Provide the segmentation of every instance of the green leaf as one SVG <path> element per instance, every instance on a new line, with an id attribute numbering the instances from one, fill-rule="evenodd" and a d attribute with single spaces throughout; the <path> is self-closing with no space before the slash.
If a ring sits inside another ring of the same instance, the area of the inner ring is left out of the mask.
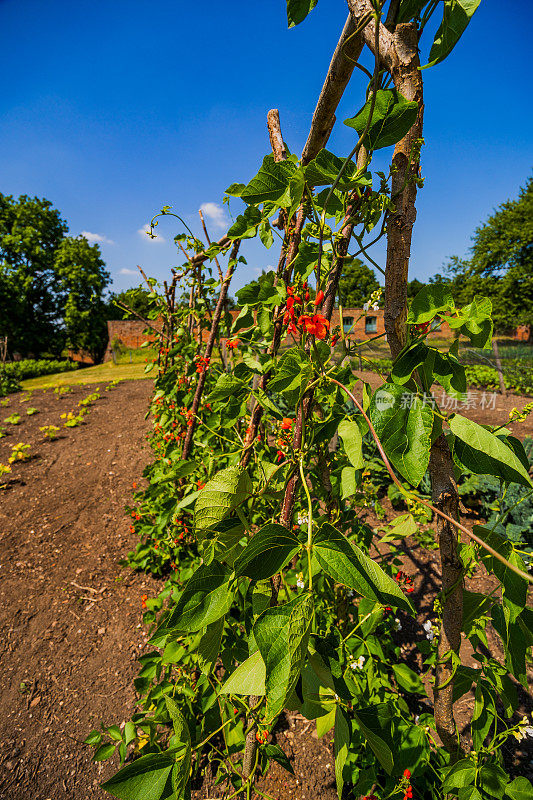
<path id="1" fill-rule="evenodd" d="M 334 703 L 330 702 L 327 706 L 324 702 L 324 707 L 331 707 L 328 712 L 316 718 L 316 726 L 317 738 L 320 739 L 333 728 L 335 721 L 336 709 Z"/>
<path id="2" fill-rule="evenodd" d="M 207 532 L 214 530 L 216 525 L 224 519 L 235 509 L 244 502 L 252 492 L 252 486 L 247 473 L 238 467 L 228 467 L 219 472 L 212 480 L 208 482 L 198 496 L 195 507 L 195 529 L 198 534 L 203 535 Z"/>
<path id="3" fill-rule="evenodd" d="M 514 623 L 509 620 L 509 615 L 503 607 L 496 604 L 491 608 L 492 624 L 502 641 L 505 654 L 505 666 L 524 687 L 527 688 L 526 657 L 528 649 L 526 640 L 518 623 Z"/>
<path id="4" fill-rule="evenodd" d="M 239 215 L 227 233 L 228 239 L 253 239 L 257 231 L 257 227 L 263 218 L 259 209 L 254 206 L 248 206 L 243 213 Z"/>
<path id="5" fill-rule="evenodd" d="M 174 759 L 166 753 L 153 753 L 141 757 L 124 767 L 109 780 L 102 785 L 103 789 L 121 800 L 165 800 L 174 794 L 172 786 L 171 773 L 175 763 Z"/>
<path id="6" fill-rule="evenodd" d="M 311 186 L 330 185 L 334 183 L 346 159 L 340 158 L 326 149 L 322 149 L 317 155 L 305 168 L 305 174 L 306 182 Z M 367 178 L 362 177 L 366 173 L 360 173 L 356 165 L 353 161 L 349 161 L 344 169 L 338 184 L 338 188 L 345 191 L 350 189 L 362 182 L 367 182 Z"/>
<path id="7" fill-rule="evenodd" d="M 269 382 L 269 390 L 273 392 L 282 394 L 291 407 L 295 407 L 300 400 L 304 393 L 306 388 L 312 377 L 313 369 L 311 364 L 305 353 L 293 348 L 283 355 L 280 359 L 276 370 Z"/>
<path id="8" fill-rule="evenodd" d="M 508 784 L 505 790 L 505 794 L 512 800 L 530 800 L 533 795 L 533 787 L 530 781 L 524 777 L 518 777 Z"/>
<path id="9" fill-rule="evenodd" d="M 476 474 L 489 474 L 494 475 L 506 482 L 516 482 L 531 489 L 532 484 L 526 469 L 514 452 L 502 439 L 475 422 L 458 414 L 454 414 L 447 420 L 455 437 L 453 447 L 454 453 L 462 464 Z"/>
<path id="10" fill-rule="evenodd" d="M 443 316 L 443 320 L 446 321 L 450 328 L 454 330 L 458 329 L 461 333 L 470 338 L 473 345 L 480 348 L 491 348 L 493 325 L 491 317 L 492 311 L 492 301 L 487 297 L 476 295 L 473 300 L 469 305 L 463 307 L 457 316 Z"/>
<path id="11" fill-rule="evenodd" d="M 290 206 L 290 199 L 289 186 L 290 180 L 297 168 L 292 160 L 275 161 L 274 155 L 270 154 L 264 157 L 262 166 L 257 174 L 241 192 L 241 197 L 247 204 L 256 204 L 270 201 L 284 207 Z"/>
<path id="12" fill-rule="evenodd" d="M 271 721 L 283 710 L 287 698 L 291 693 L 298 680 L 307 650 L 307 646 L 313 615 L 313 598 L 306 591 L 287 604 L 267 609 L 258 618 L 252 630 L 266 667 L 266 713 L 267 721 Z"/>
<path id="13" fill-rule="evenodd" d="M 394 580 L 384 572 L 376 562 L 365 554 L 358 546 L 350 542 L 329 523 L 325 523 L 316 534 L 313 541 L 313 553 L 322 568 L 336 581 L 352 589 L 362 596 L 378 602 L 383 605 L 401 608 L 413 614 L 413 607 Z"/>
<path id="14" fill-rule="evenodd" d="M 349 747 L 351 739 L 351 727 L 350 722 L 342 708 L 337 706 L 335 712 L 334 748 L 335 756 L 335 773 L 338 796 L 339 800 L 341 799 L 344 782 L 343 775 L 343 769 L 347 759 Z"/>
<path id="15" fill-rule="evenodd" d="M 488 734 L 496 712 L 494 702 L 491 696 L 485 687 L 483 681 L 479 681 L 476 687 L 474 709 L 471 722 L 471 728 L 474 748 L 478 751 L 482 748 L 485 740 Z"/>
<path id="16" fill-rule="evenodd" d="M 415 395 L 403 387 L 390 383 L 386 383 L 375 391 L 370 404 L 370 415 L 373 425 L 387 455 L 395 469 L 415 487 L 419 484 L 426 472 L 429 461 L 433 415 L 432 408 Z"/>
<path id="17" fill-rule="evenodd" d="M 391 732 L 393 712 L 389 703 L 382 703 L 354 711 L 354 720 L 367 740 L 376 757 L 387 773 L 390 775 L 394 767 L 393 746 Z"/>
<path id="18" fill-rule="evenodd" d="M 191 737 L 189 729 L 184 717 L 176 703 L 172 698 L 167 695 L 165 699 L 167 710 L 172 721 L 175 737 L 181 744 L 185 745 L 176 756 L 172 777 L 172 782 L 176 800 L 185 800 L 186 794 L 190 797 L 187 786 L 189 779 L 192 755 L 191 744 Z"/>
<path id="19" fill-rule="evenodd" d="M 259 649 L 233 671 L 220 690 L 221 694 L 252 695 L 262 696 L 266 693 L 265 686 L 266 667 Z"/>
<path id="20" fill-rule="evenodd" d="M 258 225 L 262 222 L 262 216 L 260 210 L 253 206 L 248 206 L 242 214 L 238 216 L 235 222 L 230 228 L 227 233 L 228 238 L 233 239 L 246 239 L 255 237 Z"/>
<path id="21" fill-rule="evenodd" d="M 271 226 L 268 222 L 264 222 L 259 228 L 259 236 L 261 241 L 267 250 L 272 246 L 274 242 L 274 238 Z"/>
<path id="22" fill-rule="evenodd" d="M 317 4 L 319 0 L 287 0 L 287 13 L 288 27 L 291 28 L 301 23 L 314 8 Z"/>
<path id="23" fill-rule="evenodd" d="M 416 121 L 418 110 L 418 103 L 414 101 L 408 101 L 398 92 L 394 89 L 381 89 L 377 91 L 370 126 L 363 143 L 368 150 L 375 150 L 395 144 L 401 140 L 408 132 Z M 344 124 L 355 129 L 360 136 L 363 132 L 369 119 L 372 106 L 372 98 L 369 98 L 355 117 L 344 120 Z"/>
<path id="24" fill-rule="evenodd" d="M 476 782 L 479 788 L 483 790 L 483 794 L 500 799 L 503 798 L 507 786 L 509 782 L 509 776 L 505 769 L 498 764 L 493 762 L 484 764 L 479 771 Z"/>
<path id="25" fill-rule="evenodd" d="M 200 660 L 200 667 L 203 673 L 207 674 L 211 672 L 219 654 L 222 635 L 225 621 L 224 616 L 207 626 L 198 646 L 198 653 Z"/>
<path id="26" fill-rule="evenodd" d="M 82 743 L 92 746 L 98 745 L 101 741 L 102 737 L 102 733 L 96 730 L 93 730 Z"/>
<path id="27" fill-rule="evenodd" d="M 396 18 L 396 24 L 410 21 L 420 14 L 421 10 L 428 4 L 429 0 L 401 0 L 399 9 Z"/>
<path id="28" fill-rule="evenodd" d="M 462 400 L 467 390 L 466 372 L 464 367 L 452 352 L 445 354 L 435 350 L 430 350 L 433 355 L 433 371 L 434 379 L 444 388 L 448 395 Z"/>
<path id="29" fill-rule="evenodd" d="M 210 393 L 207 399 L 209 403 L 228 399 L 234 396 L 247 387 L 245 382 L 233 376 L 226 373 L 220 375 L 214 388 Z"/>
<path id="30" fill-rule="evenodd" d="M 111 743 L 107 743 L 101 745 L 96 751 L 93 757 L 93 761 L 101 761 L 105 760 L 109 758 L 114 754 L 115 750 L 116 744 Z"/>
<path id="31" fill-rule="evenodd" d="M 437 31 L 430 51 L 428 63 L 424 68 L 434 65 L 444 60 L 454 48 L 467 27 L 481 0 L 444 0 L 443 20 Z"/>
<path id="32" fill-rule="evenodd" d="M 451 790 L 460 788 L 471 785 L 474 781 L 476 776 L 476 767 L 474 763 L 467 759 L 462 759 L 455 763 L 451 768 L 446 771 L 446 775 L 442 787 L 442 793 L 450 792 Z"/>
<path id="33" fill-rule="evenodd" d="M 209 625 L 225 615 L 231 606 L 233 595 L 228 589 L 228 583 L 231 572 L 229 568 L 214 560 L 209 564 L 202 564 L 187 583 L 180 597 L 176 606 L 157 632 L 159 636 L 162 631 L 197 631 Z"/>
<path id="34" fill-rule="evenodd" d="M 357 470 L 362 469 L 364 465 L 362 449 L 362 437 L 360 428 L 357 422 L 346 419 L 339 424 L 338 433 L 342 440 L 346 454 L 353 467 Z"/>
<path id="35" fill-rule="evenodd" d="M 344 467 L 341 472 L 341 497 L 343 500 L 354 495 L 357 488 L 357 474 L 355 468 L 351 467 Z"/>
<path id="36" fill-rule="evenodd" d="M 439 283 L 430 283 L 422 288 L 416 295 L 413 300 L 410 307 L 407 319 L 407 324 L 421 324 L 433 320 L 436 315 L 445 312 L 451 312 L 455 310 L 455 303 L 450 288 L 447 284 Z"/>
<path id="37" fill-rule="evenodd" d="M 254 580 L 263 580 L 271 577 L 282 569 L 285 565 L 300 548 L 300 543 L 292 531 L 279 524 L 272 523 L 265 526 L 252 536 L 244 550 L 234 564 L 235 573 L 237 577 L 244 575 Z"/>
<path id="38" fill-rule="evenodd" d="M 414 693 L 426 695 L 426 691 L 423 683 L 419 675 L 418 675 L 404 663 L 392 664 L 392 666 L 395 678 L 399 686 L 409 693 Z"/>
<path id="39" fill-rule="evenodd" d="M 412 372 L 428 359 L 429 349 L 425 343 L 421 342 L 416 342 L 400 354 L 394 363 L 392 368 L 391 375 L 392 379 L 395 384 L 402 385 L 406 383 L 410 380 Z"/>
<path id="40" fill-rule="evenodd" d="M 295 774 L 292 766 L 287 756 L 278 744 L 268 744 L 262 749 L 268 759 L 276 761 L 288 772 L 293 775 Z"/>

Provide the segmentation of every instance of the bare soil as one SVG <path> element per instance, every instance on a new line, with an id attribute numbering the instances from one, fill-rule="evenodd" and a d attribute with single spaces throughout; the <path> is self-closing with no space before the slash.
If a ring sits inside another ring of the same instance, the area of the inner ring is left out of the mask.
<path id="1" fill-rule="evenodd" d="M 0 800 L 61 800 L 72 797 L 88 800 L 109 798 L 99 785 L 117 769 L 117 762 L 92 763 L 92 749 L 81 743 L 91 729 L 128 720 L 135 708 L 133 682 L 148 634 L 141 623 L 141 594 L 155 595 L 163 588 L 159 580 L 120 567 L 118 563 L 136 543 L 123 509 L 151 454 L 144 441 L 150 423 L 144 419 L 152 386 L 151 381 L 128 381 L 101 395 L 81 427 L 63 428 L 57 441 L 44 441 L 39 426 L 61 423 L 60 414 L 77 409 L 76 403 L 97 387 L 76 387 L 67 395 L 36 391 L 29 402 L 22 403 L 23 394 L 11 395 L 8 407 L 0 407 L 0 425 L 11 412 L 23 415 L 20 426 L 5 425 L 10 434 L 0 440 L 0 463 L 6 463 L 13 443 L 31 443 L 31 460 L 14 465 L 6 487 L 0 490 L 0 685 Z M 275 798 L 335 800 L 336 795 L 331 735 L 317 740 L 315 725 L 295 714 L 283 716 L 272 737 L 290 757 L 296 774 L 294 778 L 275 764 L 260 787 Z M 406 621 L 397 639 L 409 664 L 421 666 L 413 642 L 424 635 L 419 623 L 430 616 L 439 576 L 438 551 L 423 550 L 410 540 L 406 542 L 403 570 L 413 577 L 415 588 L 413 598 L 420 611 L 419 621 Z M 513 406 L 523 407 L 528 398 L 496 396 L 496 409 L 471 408 L 460 411 L 480 423 L 502 424 Z M 506 752 L 506 761 L 516 774 L 532 775 L 533 750 L 527 741 Z M 203 786 L 192 793 L 195 800 L 222 797 L 207 774 Z M 458 707 L 460 725 L 466 726 L 472 709 L 472 696 L 465 695 Z M 489 593 L 492 579 L 482 573 L 472 579 L 469 589 Z M 520 437 L 533 433 L 533 422 L 513 427 Z M 531 698 L 521 693 L 522 712 L 531 712 Z M 489 642 L 494 653 L 501 653 L 495 636 Z M 35 416 L 25 416 L 28 405 L 39 409 Z M 473 665 L 470 653 L 464 652 L 464 662 Z M 370 373 L 364 377 L 376 383 L 376 376 Z M 379 522 L 369 514 L 370 525 Z"/>

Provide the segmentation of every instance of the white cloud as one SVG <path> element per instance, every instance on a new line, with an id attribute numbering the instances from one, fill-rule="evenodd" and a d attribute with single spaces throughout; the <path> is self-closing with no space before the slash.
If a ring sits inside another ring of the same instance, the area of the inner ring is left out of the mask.
<path id="1" fill-rule="evenodd" d="M 139 274 L 137 270 L 133 270 L 128 268 L 124 268 L 120 269 L 119 274 L 123 275 L 127 275 L 134 276 Z"/>
<path id="2" fill-rule="evenodd" d="M 199 207 L 203 213 L 216 227 L 223 228 L 228 228 L 228 220 L 224 209 L 219 204 L 212 202 L 205 202 Z"/>
<path id="3" fill-rule="evenodd" d="M 165 243 L 166 239 L 157 232 L 157 228 L 154 229 L 153 234 L 156 238 L 152 238 L 147 234 L 150 230 L 150 224 L 146 224 L 136 232 L 143 237 L 143 239 L 149 242 L 158 243 Z"/>
<path id="4" fill-rule="evenodd" d="M 97 243 L 113 245 L 114 241 L 105 236 L 100 234 L 87 231 L 82 231 L 80 235 L 84 237 L 91 243 Z"/>

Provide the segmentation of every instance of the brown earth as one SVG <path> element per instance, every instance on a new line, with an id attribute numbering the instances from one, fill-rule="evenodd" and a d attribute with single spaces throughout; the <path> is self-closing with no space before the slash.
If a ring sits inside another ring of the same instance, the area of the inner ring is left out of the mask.
<path id="1" fill-rule="evenodd" d="M 147 635 L 141 624 L 141 594 L 156 595 L 162 588 L 161 582 L 120 567 L 118 562 L 137 543 L 123 509 L 131 498 L 132 481 L 138 480 L 151 455 L 143 440 L 150 424 L 144 418 L 151 389 L 150 381 L 129 381 L 102 395 L 81 427 L 63 428 L 56 441 L 44 441 L 38 426 L 61 423 L 60 414 L 77 409 L 76 403 L 91 392 L 91 387 L 76 387 L 67 395 L 38 391 L 25 403 L 21 394 L 10 396 L 7 408 L 0 407 L 0 421 L 15 411 L 23 416 L 20 426 L 5 425 L 10 434 L 0 440 L 0 463 L 6 463 L 13 443 L 31 443 L 32 459 L 15 465 L 5 488 L 0 490 L 0 656 L 2 667 L 0 706 L 0 800 L 61 800 L 72 797 L 90 800 L 110 797 L 98 785 L 117 769 L 115 760 L 98 764 L 91 762 L 92 749 L 81 743 L 91 729 L 128 720 L 134 709 L 135 695 L 132 683 Z M 296 773 L 294 779 L 275 764 L 260 787 L 275 799 L 334 800 L 336 796 L 331 735 L 317 741 L 315 725 L 296 715 L 287 715 L 277 727 L 273 737 L 290 758 Z M 419 622 L 429 617 L 438 584 L 438 551 L 424 550 L 407 540 L 403 568 L 414 578 L 414 601 L 420 611 L 419 621 L 406 622 L 397 639 L 409 664 L 421 666 L 412 641 L 424 637 Z M 503 424 L 511 407 L 523 408 L 528 398 L 496 396 L 496 409 L 469 408 L 461 412 L 481 423 Z M 507 763 L 519 774 L 531 774 L 531 748 L 517 746 L 506 754 Z M 193 793 L 195 800 L 222 796 L 206 775 L 204 786 Z M 490 577 L 481 574 L 472 579 L 470 589 L 488 593 L 492 587 Z M 472 706 L 472 697 L 467 695 L 458 706 L 460 724 L 466 725 Z M 532 422 L 514 428 L 519 436 L 533 433 Z M 522 710 L 531 712 L 530 697 L 522 696 Z M 28 405 L 36 407 L 40 413 L 26 417 Z M 493 636 L 490 649 L 499 654 L 499 644 Z M 369 514 L 369 524 L 383 524 Z M 376 384 L 376 376 L 370 373 L 364 376 Z M 465 663 L 474 663 L 465 651 Z"/>

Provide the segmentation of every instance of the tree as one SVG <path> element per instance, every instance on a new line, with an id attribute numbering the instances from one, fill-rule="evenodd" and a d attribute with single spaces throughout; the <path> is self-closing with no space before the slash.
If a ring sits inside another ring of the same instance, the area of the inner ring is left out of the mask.
<path id="1" fill-rule="evenodd" d="M 24 354 L 32 353 L 36 355 L 46 351 L 57 352 L 61 350 L 61 338 L 58 334 L 58 324 L 61 307 L 55 288 L 55 272 L 54 263 L 55 253 L 68 229 L 58 212 L 48 200 L 22 195 L 17 199 L 0 193 L 0 307 L 4 312 L 2 316 L 2 333 L 8 336 L 11 342 L 10 349 L 14 348 Z"/>
<path id="2" fill-rule="evenodd" d="M 376 279 L 374 272 L 368 267 L 358 258 L 355 258 L 345 265 L 342 276 L 339 283 L 339 294 L 341 303 L 344 308 L 361 308 L 369 298 L 372 292 L 380 288 L 380 285 Z"/>
<path id="3" fill-rule="evenodd" d="M 87 350 L 95 361 L 99 360 L 105 349 L 107 337 L 106 325 L 107 307 L 102 298 L 103 293 L 110 280 L 110 276 L 101 257 L 98 245 L 91 245 L 83 236 L 75 238 L 71 237 L 64 238 L 57 251 L 55 261 L 56 274 L 60 282 L 59 288 L 64 298 L 63 312 L 65 339 L 66 346 L 74 350 Z"/>
<path id="4" fill-rule="evenodd" d="M 531 177 L 520 191 L 517 199 L 503 203 L 474 233 L 471 258 L 463 260 L 454 255 L 445 269 L 445 277 L 435 275 L 435 279 L 451 281 L 454 295 L 460 304 L 470 303 L 476 294 L 486 295 L 492 300 L 495 329 L 501 333 L 510 333 L 520 324 L 533 325 L 533 181 Z"/>
<path id="5" fill-rule="evenodd" d="M 107 302 L 107 318 L 117 320 L 128 319 L 132 318 L 132 314 L 128 313 L 122 306 L 126 306 L 141 316 L 147 318 L 153 303 L 150 297 L 150 293 L 144 286 L 140 285 L 118 293 L 112 293 Z"/>
<path id="6" fill-rule="evenodd" d="M 47 353 L 60 354 L 66 343 L 75 348 L 83 347 L 93 353 L 100 352 L 102 333 L 101 304 L 102 294 L 110 280 L 97 245 L 90 245 L 87 239 L 67 237 L 68 226 L 48 199 L 20 195 L 18 199 L 0 193 L 0 334 L 8 336 L 10 351 L 35 356 Z"/>
<path id="7" fill-rule="evenodd" d="M 407 297 L 411 299 L 415 297 L 418 292 L 426 285 L 422 282 L 415 278 L 407 282 Z"/>

